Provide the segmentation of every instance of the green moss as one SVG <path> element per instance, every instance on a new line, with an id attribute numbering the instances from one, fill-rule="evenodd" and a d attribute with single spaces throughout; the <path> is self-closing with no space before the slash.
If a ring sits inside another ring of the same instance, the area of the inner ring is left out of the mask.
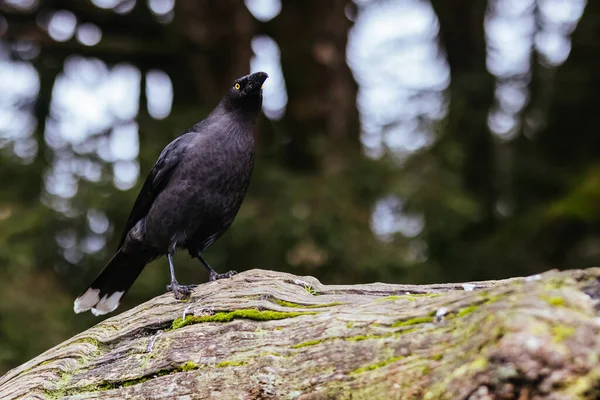
<path id="1" fill-rule="evenodd" d="M 44 391 L 44 397 L 49 400 L 56 400 L 61 399 L 66 396 L 71 396 L 86 393 L 111 390 L 123 387 L 127 387 L 139 384 L 154 378 L 157 377 L 180 372 L 185 372 L 199 369 L 199 366 L 193 362 L 189 361 L 175 368 L 167 369 L 138 378 L 119 381 L 104 382 L 100 384 L 92 385 L 70 389 L 64 388 L 73 375 L 67 374 L 63 374 L 60 381 L 57 383 L 58 389 Z"/>
<path id="2" fill-rule="evenodd" d="M 267 311 L 261 311 L 254 309 L 244 309 L 228 312 L 221 312 L 208 316 L 188 316 L 184 319 L 180 318 L 175 319 L 172 324 L 170 330 L 174 330 L 192 324 L 208 322 L 215 322 L 224 323 L 229 322 L 235 319 L 247 319 L 259 321 L 280 320 L 280 319 L 293 318 L 298 316 L 316 314 L 313 312 L 289 312 Z"/>
<path id="3" fill-rule="evenodd" d="M 360 335 L 349 337 L 344 338 L 345 341 L 360 341 L 372 339 L 382 338 L 382 336 L 381 335 L 377 335 L 371 334 L 369 335 Z"/>
<path id="4" fill-rule="evenodd" d="M 442 359 L 443 357 L 443 355 L 439 354 L 437 354 L 433 356 L 432 359 L 436 361 L 438 361 Z"/>
<path id="5" fill-rule="evenodd" d="M 357 374 L 365 372 L 374 370 L 388 365 L 398 361 L 404 358 L 403 356 L 399 356 L 395 357 L 392 357 L 380 362 L 363 367 L 358 368 L 350 372 L 350 374 Z"/>
<path id="6" fill-rule="evenodd" d="M 416 297 L 411 295 L 392 295 L 384 297 L 374 300 L 376 302 L 383 302 L 388 301 L 405 300 L 410 302 L 414 302 L 416 299 Z"/>
<path id="7" fill-rule="evenodd" d="M 296 303 L 286 301 L 278 299 L 272 299 L 273 302 L 280 305 L 285 307 L 296 308 L 320 308 L 331 307 L 343 304 L 344 303 L 339 302 L 335 302 L 319 305 L 307 305 Z"/>
<path id="8" fill-rule="evenodd" d="M 127 387 L 139 384 L 149 380 L 155 377 L 158 377 L 168 375 L 175 373 L 192 371 L 200 368 L 195 362 L 189 361 L 175 368 L 161 370 L 157 372 L 138 378 L 121 381 L 109 382 L 96 386 L 96 389 L 101 391 L 108 390 L 116 389 L 122 387 Z M 83 391 L 92 391 L 90 390 L 80 390 Z"/>
<path id="9" fill-rule="evenodd" d="M 55 384 L 57 389 L 51 390 L 44 390 L 44 397 L 49 400 L 56 400 L 61 399 L 65 396 L 69 394 L 69 392 L 66 388 L 67 385 L 72 378 L 74 374 L 62 372 L 59 373 L 59 380 Z"/>
<path id="10" fill-rule="evenodd" d="M 414 327 L 416 328 L 404 329 L 397 332 L 381 334 L 363 334 L 354 336 L 346 337 L 332 337 L 308 341 L 296 344 L 291 347 L 293 348 L 299 348 L 312 346 L 331 341 L 335 340 L 354 341 L 361 341 L 373 339 L 382 339 L 392 337 L 398 337 L 405 334 L 418 330 L 418 328 Z"/>
<path id="11" fill-rule="evenodd" d="M 564 284 L 566 283 L 564 279 L 559 277 L 555 277 L 545 280 L 544 284 L 544 288 L 548 290 L 557 289 L 559 289 L 566 285 Z"/>
<path id="12" fill-rule="evenodd" d="M 475 311 L 480 307 L 478 306 L 469 306 L 459 310 L 458 314 L 457 312 L 457 317 L 462 317 L 467 315 Z"/>
<path id="13" fill-rule="evenodd" d="M 31 367 L 27 369 L 20 373 L 23 374 L 24 374 L 34 369 L 34 368 L 43 366 L 51 363 L 53 361 L 51 360 L 46 360 L 48 361 L 43 361 L 42 363 L 34 365 Z"/>
<path id="14" fill-rule="evenodd" d="M 354 341 L 361 341 L 373 339 L 381 339 L 391 337 L 397 337 L 403 334 L 416 330 L 416 328 L 412 329 L 406 329 L 399 332 L 382 334 L 370 334 L 364 335 L 364 334 L 348 337 L 332 337 L 315 340 L 312 340 L 296 344 L 291 348 L 299 348 L 312 346 L 331 341 L 335 340 Z"/>
<path id="15" fill-rule="evenodd" d="M 189 361 L 187 362 L 181 366 L 179 368 L 176 372 L 185 372 L 198 369 L 199 367 L 196 363 Z"/>
<path id="16" fill-rule="evenodd" d="M 305 285 L 305 290 L 310 294 L 314 296 L 317 296 L 319 294 L 312 286 L 308 285 L 306 287 Z"/>
<path id="17" fill-rule="evenodd" d="M 418 328 L 412 328 L 408 329 L 404 329 L 400 331 L 392 333 L 380 334 L 374 334 L 360 335 L 349 337 L 342 338 L 346 341 L 360 341 L 374 339 L 381 339 L 391 337 L 398 337 L 405 334 L 418 330 Z"/>
<path id="18" fill-rule="evenodd" d="M 392 300 L 392 301 L 397 300 L 406 300 L 412 302 L 413 302 L 417 299 L 422 298 L 429 298 L 438 297 L 442 295 L 438 293 L 415 293 L 417 294 L 394 295 L 392 295 L 380 298 L 375 300 L 377 302 L 387 301 Z"/>
<path id="19" fill-rule="evenodd" d="M 569 396 L 566 398 L 587 399 L 596 399 L 600 398 L 600 376 L 599 372 L 592 370 L 589 374 L 575 378 L 565 385 L 564 389 L 559 392 Z"/>
<path id="20" fill-rule="evenodd" d="M 117 387 L 114 383 L 106 383 L 98 385 L 97 384 L 96 389 L 99 391 L 104 391 L 113 389 Z M 133 382 L 134 381 L 129 381 L 129 382 Z M 128 382 L 125 383 L 126 385 Z M 129 384 L 128 385 L 129 387 Z"/>
<path id="21" fill-rule="evenodd" d="M 154 353 L 145 354 L 140 363 L 140 368 L 145 368 L 149 361 L 154 358 L 156 353 L 152 352 Z"/>
<path id="22" fill-rule="evenodd" d="M 404 326 L 415 325 L 424 323 L 428 323 L 432 322 L 434 318 L 431 316 L 427 316 L 425 317 L 418 317 L 406 320 L 400 321 L 398 321 L 391 325 L 393 327 L 399 327 Z"/>
<path id="23" fill-rule="evenodd" d="M 232 367 L 245 365 L 248 362 L 242 361 L 224 361 L 215 365 L 215 367 L 219 368 L 228 367 Z"/>
<path id="24" fill-rule="evenodd" d="M 263 352 L 259 354 L 259 357 L 273 356 L 277 357 L 281 357 L 283 356 L 279 353 L 275 352 Z"/>
<path id="25" fill-rule="evenodd" d="M 90 358 L 96 357 L 101 355 L 106 346 L 105 344 L 101 342 L 97 339 L 90 337 L 83 337 L 73 341 L 65 343 L 61 348 L 66 348 L 78 343 L 86 343 L 91 345 L 95 347 L 95 349 L 91 351 L 86 351 L 84 354 L 83 352 L 81 357 L 79 357 L 79 363 L 82 363 L 86 361 Z"/>
<path id="26" fill-rule="evenodd" d="M 98 340 L 94 338 L 88 337 L 83 337 L 67 344 L 69 346 L 76 343 L 87 343 L 92 345 L 96 347 L 101 347 L 102 345 L 102 343 Z"/>
<path id="27" fill-rule="evenodd" d="M 353 328 L 353 324 L 349 322 L 346 324 L 346 328 L 350 329 Z"/>
<path id="28" fill-rule="evenodd" d="M 553 337 L 553 341 L 556 343 L 559 343 L 563 341 L 574 333 L 575 329 L 575 328 L 569 326 L 563 325 L 556 325 L 551 328 L 551 332 Z"/>
<path id="29" fill-rule="evenodd" d="M 541 296 L 543 300 L 552 306 L 556 306 L 561 307 L 565 306 L 565 299 L 559 296 Z"/>
<path id="30" fill-rule="evenodd" d="M 494 296 L 490 296 L 486 298 L 486 303 L 488 304 L 496 302 L 501 299 L 501 296 L 496 295 Z"/>
<path id="31" fill-rule="evenodd" d="M 479 357 L 471 363 L 471 370 L 475 372 L 484 370 L 487 366 L 488 364 L 488 360 L 484 357 Z"/>
<path id="32" fill-rule="evenodd" d="M 324 339 L 312 340 L 300 343 L 297 344 L 292 346 L 292 348 L 299 348 L 312 346 L 323 343 L 329 339 Z"/>
<path id="33" fill-rule="evenodd" d="M 271 301 L 275 303 L 285 307 L 296 308 L 300 308 L 303 306 L 297 303 L 294 303 L 278 299 L 272 299 Z"/>
<path id="34" fill-rule="evenodd" d="M 409 329 L 405 329 L 394 333 L 393 336 L 396 337 L 409 333 L 413 332 L 418 330 L 418 328 L 411 328 Z"/>
<path id="35" fill-rule="evenodd" d="M 124 382 L 122 386 L 125 387 L 131 386 L 142 383 L 150 379 L 150 378 L 145 377 L 143 378 L 137 379 Z"/>

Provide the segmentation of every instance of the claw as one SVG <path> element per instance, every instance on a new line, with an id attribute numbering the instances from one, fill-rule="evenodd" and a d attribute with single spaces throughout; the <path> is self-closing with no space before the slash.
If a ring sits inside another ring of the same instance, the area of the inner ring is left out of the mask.
<path id="1" fill-rule="evenodd" d="M 193 286 L 184 285 L 180 285 L 176 283 L 167 286 L 167 291 L 172 291 L 174 295 L 175 298 L 179 300 L 189 300 L 193 287 Z"/>
<path id="2" fill-rule="evenodd" d="M 213 271 L 209 274 L 209 281 L 214 281 L 222 279 L 230 278 L 235 275 L 237 274 L 237 272 L 233 270 L 220 274 Z"/>

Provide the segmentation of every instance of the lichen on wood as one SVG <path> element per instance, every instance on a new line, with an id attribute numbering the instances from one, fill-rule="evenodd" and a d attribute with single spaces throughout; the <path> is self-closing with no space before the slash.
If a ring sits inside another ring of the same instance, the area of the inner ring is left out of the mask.
<path id="1" fill-rule="evenodd" d="M 560 272 L 552 271 L 534 277 L 462 284 L 412 285 L 371 284 L 328 287 L 313 278 L 260 270 L 247 271 L 230 279 L 198 285 L 188 303 L 177 302 L 169 293 L 108 319 L 0 377 L 0 399 L 169 399 L 177 397 L 195 399 L 477 399 L 595 399 L 600 397 L 600 268 Z"/>

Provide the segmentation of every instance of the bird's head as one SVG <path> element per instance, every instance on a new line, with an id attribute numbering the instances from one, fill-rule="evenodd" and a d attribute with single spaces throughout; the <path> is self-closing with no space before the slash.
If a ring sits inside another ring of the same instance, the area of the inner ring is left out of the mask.
<path id="1" fill-rule="evenodd" d="M 223 100 L 226 108 L 230 110 L 241 110 L 253 112 L 258 112 L 262 105 L 262 85 L 269 76 L 264 72 L 258 72 L 238 78 L 233 82 Z"/>

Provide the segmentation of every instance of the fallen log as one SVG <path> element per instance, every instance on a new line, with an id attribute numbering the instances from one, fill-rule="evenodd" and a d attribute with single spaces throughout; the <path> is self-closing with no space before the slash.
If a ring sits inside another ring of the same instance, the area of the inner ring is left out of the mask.
<path id="1" fill-rule="evenodd" d="M 340 286 L 325 286 L 314 278 L 254 269 L 231 278 L 197 286 L 189 303 L 178 302 L 168 293 L 106 320 L 0 377 L 0 399 L 290 399 L 600 399 L 600 268 L 560 272 L 552 271 L 533 277 L 459 284 L 413 285 L 372 284 Z"/>

